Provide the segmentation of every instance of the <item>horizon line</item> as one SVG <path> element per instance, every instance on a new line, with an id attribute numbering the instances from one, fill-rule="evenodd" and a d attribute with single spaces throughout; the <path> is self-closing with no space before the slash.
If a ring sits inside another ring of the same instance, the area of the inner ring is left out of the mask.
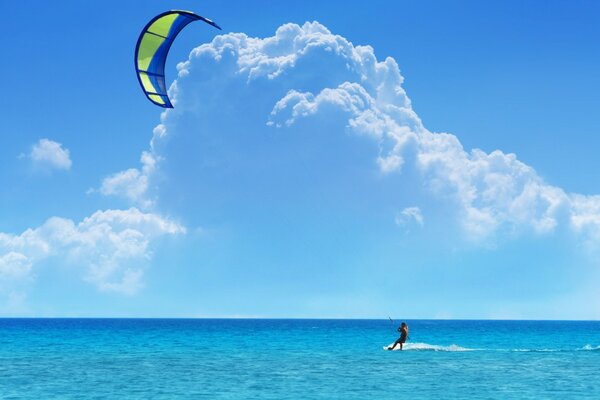
<path id="1" fill-rule="evenodd" d="M 116 316 L 112 317 L 100 316 L 55 316 L 51 317 L 33 316 L 0 316 L 0 320 L 74 320 L 78 319 L 115 320 L 293 320 L 332 321 L 388 321 L 390 318 L 365 318 L 355 317 L 351 318 L 333 317 L 272 317 L 240 316 L 190 317 L 120 317 Z M 524 318 L 511 319 L 503 318 L 406 318 L 402 319 L 398 318 L 394 321 L 494 321 L 517 322 L 600 322 L 600 319 L 552 319 L 536 318 L 532 319 Z"/>

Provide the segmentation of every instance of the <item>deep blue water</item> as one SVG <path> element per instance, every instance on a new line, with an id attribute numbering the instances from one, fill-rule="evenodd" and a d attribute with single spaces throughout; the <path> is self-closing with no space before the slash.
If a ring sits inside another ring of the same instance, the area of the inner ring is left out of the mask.
<path id="1" fill-rule="evenodd" d="M 425 320 L 408 321 L 411 338 L 404 351 L 384 351 L 383 347 L 398 338 L 394 327 L 388 320 L 316 320 L 120 319 L 0 319 L 0 399 L 361 399 L 600 399 L 600 322 L 530 321 L 481 321 Z"/>

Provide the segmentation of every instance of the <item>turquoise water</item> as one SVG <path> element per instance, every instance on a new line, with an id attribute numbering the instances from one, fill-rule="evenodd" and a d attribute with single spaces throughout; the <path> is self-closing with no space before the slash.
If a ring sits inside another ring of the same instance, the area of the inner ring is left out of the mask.
<path id="1" fill-rule="evenodd" d="M 405 351 L 384 351 L 383 347 L 398 338 L 394 328 L 388 320 L 264 320 L 82 319 L 0 319 L 0 399 L 346 399 L 572 399 L 600 399 L 600 322 L 526 321 L 469 321 L 423 320 L 409 321 L 410 339 Z"/>

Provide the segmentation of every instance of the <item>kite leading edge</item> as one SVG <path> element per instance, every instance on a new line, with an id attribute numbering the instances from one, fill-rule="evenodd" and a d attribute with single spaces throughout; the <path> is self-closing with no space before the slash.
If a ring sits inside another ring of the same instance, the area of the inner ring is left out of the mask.
<path id="1" fill-rule="evenodd" d="M 168 96 L 165 80 L 165 63 L 170 48 L 175 38 L 183 28 L 193 21 L 201 20 L 220 30 L 221 28 L 213 21 L 188 11 L 174 10 L 157 15 L 143 29 L 137 41 L 135 52 L 135 67 L 137 76 L 142 89 L 150 101 L 159 106 L 166 108 L 174 108 Z"/>

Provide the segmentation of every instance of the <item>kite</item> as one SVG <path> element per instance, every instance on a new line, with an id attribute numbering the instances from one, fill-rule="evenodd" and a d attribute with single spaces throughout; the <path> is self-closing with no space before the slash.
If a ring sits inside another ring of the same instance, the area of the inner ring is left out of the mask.
<path id="1" fill-rule="evenodd" d="M 191 22 L 201 20 L 220 30 L 221 28 L 213 21 L 188 11 L 172 10 L 156 16 L 144 27 L 137 41 L 135 52 L 135 67 L 137 76 L 142 89 L 149 100 L 155 104 L 164 108 L 174 108 L 168 96 L 165 81 L 165 63 L 170 48 L 174 40 L 181 30 Z"/>

